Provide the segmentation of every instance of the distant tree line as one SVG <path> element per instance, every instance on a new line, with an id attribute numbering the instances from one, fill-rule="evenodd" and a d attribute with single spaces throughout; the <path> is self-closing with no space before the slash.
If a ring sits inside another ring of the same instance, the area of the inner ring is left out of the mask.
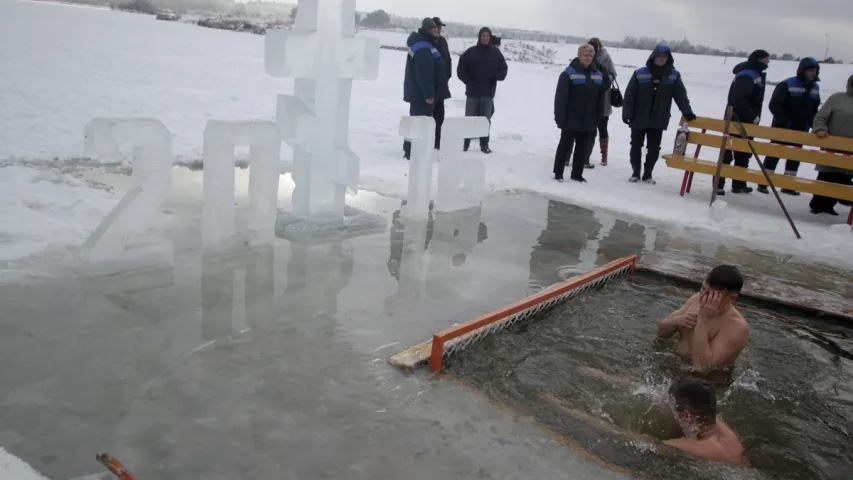
<path id="1" fill-rule="evenodd" d="M 363 15 L 358 12 L 355 13 L 355 25 L 362 26 L 368 28 L 384 29 L 393 27 L 390 15 L 382 9 L 377 10 Z M 289 15 L 289 19 L 291 22 L 295 22 L 298 14 L 298 9 L 294 6 Z"/>
<path id="2" fill-rule="evenodd" d="M 283 17 L 277 13 L 287 5 L 260 0 L 251 1 L 247 4 L 237 3 L 233 0 L 65 0 L 74 3 L 93 5 L 108 5 L 115 9 L 134 11 L 154 15 L 158 9 L 170 9 L 180 14 L 189 13 L 211 13 L 241 15 L 264 15 L 258 12 L 276 13 L 271 16 Z M 602 40 L 604 45 L 609 47 L 650 50 L 660 43 L 666 43 L 676 52 L 701 55 L 747 57 L 749 53 L 731 46 L 722 49 L 691 43 L 688 39 L 676 40 L 665 40 L 653 37 L 643 37 L 627 36 L 621 41 L 612 41 Z M 420 27 L 420 19 L 393 16 L 381 9 L 368 13 L 355 15 L 355 24 L 366 28 L 415 30 Z M 515 29 L 504 29 L 496 27 L 492 30 L 503 39 L 578 44 L 588 41 L 588 38 L 544 32 Z M 462 23 L 449 22 L 444 32 L 450 36 L 476 38 L 481 27 Z M 801 59 L 789 53 L 779 55 L 774 53 L 770 55 L 772 60 L 797 61 Z M 843 63 L 842 60 L 830 57 L 823 60 L 824 63 Z M 295 6 L 289 13 L 289 21 L 294 22 L 297 12 Z"/>

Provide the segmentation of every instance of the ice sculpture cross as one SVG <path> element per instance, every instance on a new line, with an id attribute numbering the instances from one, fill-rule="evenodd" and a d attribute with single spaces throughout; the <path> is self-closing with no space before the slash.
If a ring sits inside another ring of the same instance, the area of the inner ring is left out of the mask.
<path id="1" fill-rule="evenodd" d="M 355 0 L 299 0 L 296 24 L 293 30 L 271 29 L 266 32 L 265 51 L 265 71 L 272 76 L 295 79 L 294 95 L 279 95 L 277 109 L 277 121 L 282 139 L 294 149 L 293 176 L 296 187 L 293 194 L 293 214 L 310 221 L 343 218 L 344 198 L 347 187 L 354 192 L 358 190 L 359 158 L 347 147 L 352 79 L 374 80 L 378 75 L 379 40 L 355 37 Z"/>

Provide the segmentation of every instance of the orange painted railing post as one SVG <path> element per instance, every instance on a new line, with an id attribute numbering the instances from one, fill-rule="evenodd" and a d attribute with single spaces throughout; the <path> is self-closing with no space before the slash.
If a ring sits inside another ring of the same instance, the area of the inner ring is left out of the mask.
<path id="1" fill-rule="evenodd" d="M 433 371 L 438 372 L 441 370 L 444 351 L 444 340 L 437 334 L 433 336 L 432 343 L 430 361 L 430 367 Z"/>

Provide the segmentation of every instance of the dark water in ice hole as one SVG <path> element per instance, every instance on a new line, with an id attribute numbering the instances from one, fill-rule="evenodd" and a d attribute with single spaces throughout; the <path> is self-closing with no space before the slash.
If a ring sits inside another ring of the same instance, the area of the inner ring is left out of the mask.
<path id="1" fill-rule="evenodd" d="M 689 474 L 693 478 L 728 478 L 853 479 L 853 329 L 790 311 L 781 311 L 765 304 L 741 302 L 741 310 L 753 329 L 751 339 L 730 377 L 717 385 L 719 412 L 741 438 L 754 470 L 702 462 L 678 455 L 663 457 L 650 453 L 647 442 L 605 435 L 542 399 L 542 394 L 551 393 L 572 408 L 625 429 L 663 439 L 677 437 L 679 430 L 669 409 L 660 404 L 672 380 L 684 373 L 682 362 L 672 354 L 675 341 L 660 342 L 655 339 L 656 323 L 682 304 L 690 290 L 682 286 L 665 285 L 661 279 L 639 277 L 635 280 L 616 281 L 470 347 L 449 364 L 449 373 L 487 393 L 491 398 L 532 414 L 562 434 L 611 463 L 631 469 L 645 478 L 671 478 Z M 591 367 L 611 374 L 636 380 L 638 387 L 621 386 L 594 376 L 579 367 Z"/>

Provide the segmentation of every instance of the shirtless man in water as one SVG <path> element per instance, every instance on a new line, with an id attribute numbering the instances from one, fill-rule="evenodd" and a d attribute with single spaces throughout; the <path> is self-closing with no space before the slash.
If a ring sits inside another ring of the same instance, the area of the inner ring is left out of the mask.
<path id="1" fill-rule="evenodd" d="M 717 417 L 716 394 L 711 384 L 705 380 L 686 378 L 672 385 L 670 392 L 680 424 L 686 437 L 664 441 L 664 444 L 677 448 L 699 458 L 708 460 L 747 464 L 743 448 L 736 435 L 727 424 Z"/>
<path id="2" fill-rule="evenodd" d="M 694 371 L 704 373 L 731 367 L 750 339 L 750 327 L 733 305 L 738 298 L 744 282 L 742 276 L 736 267 L 729 265 L 721 265 L 711 271 L 703 284 L 700 292 L 694 295 L 680 308 L 659 323 L 657 334 L 659 338 L 667 339 L 678 333 L 680 338 L 675 353 L 684 360 L 692 363 Z"/>

